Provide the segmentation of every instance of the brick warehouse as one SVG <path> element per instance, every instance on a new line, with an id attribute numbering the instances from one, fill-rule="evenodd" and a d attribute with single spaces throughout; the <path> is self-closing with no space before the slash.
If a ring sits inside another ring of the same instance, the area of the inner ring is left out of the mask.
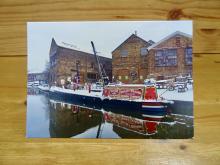
<path id="1" fill-rule="evenodd" d="M 97 81 L 98 75 L 98 67 L 96 61 L 95 56 L 92 54 L 66 47 L 58 45 L 54 39 L 52 39 L 49 55 L 50 63 L 50 69 L 49 84 L 51 85 L 55 83 L 55 82 L 59 85 L 61 81 L 61 79 L 67 80 L 69 78 L 73 79 L 76 75 L 78 70 L 80 77 L 80 83 L 90 82 L 94 82 Z M 100 56 L 99 57 L 100 63 L 105 70 L 108 77 L 111 79 L 112 75 L 112 59 Z"/>
<path id="2" fill-rule="evenodd" d="M 113 78 L 126 83 L 143 83 L 144 79 L 151 77 L 153 77 L 158 80 L 165 79 L 182 75 L 192 75 L 192 37 L 189 35 L 178 31 L 169 35 L 157 43 L 153 43 L 152 41 L 146 41 L 134 34 L 133 34 L 120 45 L 112 52 L 112 58 Z"/>

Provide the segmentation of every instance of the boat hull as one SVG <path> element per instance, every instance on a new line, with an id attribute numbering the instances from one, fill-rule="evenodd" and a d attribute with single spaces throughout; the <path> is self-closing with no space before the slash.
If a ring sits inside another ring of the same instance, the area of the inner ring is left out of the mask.
<path id="1" fill-rule="evenodd" d="M 85 106 L 91 108 L 99 109 L 101 110 L 102 108 L 107 111 L 111 111 L 115 113 L 119 113 L 122 111 L 127 113 L 128 114 L 137 115 L 137 117 L 146 118 L 153 118 L 160 119 L 169 114 L 169 112 L 167 108 L 168 107 L 165 103 L 157 101 L 148 101 L 138 102 L 126 100 L 120 100 L 104 98 L 91 96 L 81 95 L 72 93 L 68 93 L 57 91 L 50 91 L 49 94 L 50 98 L 72 104 L 75 104 L 81 106 Z"/>
<path id="2" fill-rule="evenodd" d="M 126 100 L 122 100 L 104 99 L 103 102 L 103 107 L 105 110 L 109 110 L 114 109 L 114 111 L 119 111 L 121 110 L 128 111 L 131 113 L 141 114 L 141 117 L 144 118 L 153 118 L 160 119 L 169 114 L 167 103 L 159 102 L 154 102 L 156 101 L 150 102 L 138 102 Z M 146 106 L 146 105 L 150 105 L 151 106 Z"/>
<path id="3" fill-rule="evenodd" d="M 66 93 L 57 91 L 50 91 L 49 93 L 49 97 L 53 99 L 62 101 L 68 103 L 77 105 L 81 106 L 85 106 L 91 108 L 101 109 L 102 107 L 102 102 L 101 98 L 97 97 L 87 96 L 75 94 L 70 93 Z"/>

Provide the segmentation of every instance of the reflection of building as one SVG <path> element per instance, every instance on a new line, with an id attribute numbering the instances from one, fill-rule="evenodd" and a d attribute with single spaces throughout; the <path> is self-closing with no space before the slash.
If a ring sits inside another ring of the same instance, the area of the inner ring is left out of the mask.
<path id="1" fill-rule="evenodd" d="M 62 103 L 51 102 L 50 105 L 50 123 L 49 128 L 51 137 L 58 137 L 56 138 L 63 137 L 72 137 L 80 134 L 91 128 L 95 127 L 101 124 L 102 122 L 102 113 L 97 111 L 94 111 L 68 104 Z"/>
<path id="2" fill-rule="evenodd" d="M 157 79 L 164 79 L 181 75 L 192 74 L 192 37 L 189 35 L 178 31 L 166 37 L 160 41 L 154 44 L 149 41 L 145 41 L 139 37 L 137 35 L 133 34 L 112 52 L 112 58 L 113 76 L 114 78 L 126 83 L 143 83 L 144 79 L 150 77 L 154 77 Z"/>
<path id="3" fill-rule="evenodd" d="M 28 82 L 40 81 L 38 82 L 42 83 L 47 83 L 48 81 L 48 73 L 44 72 L 46 73 L 42 72 L 44 73 L 28 73 Z"/>
<path id="4" fill-rule="evenodd" d="M 93 82 L 97 80 L 98 76 L 98 68 L 95 57 L 93 54 L 88 53 L 70 48 L 67 48 L 66 45 L 62 46 L 60 46 L 56 43 L 54 39 L 52 39 L 52 41 L 50 51 L 50 67 L 51 65 L 50 74 L 50 84 L 57 82 L 59 85 L 61 79 L 67 80 L 68 79 L 74 79 L 75 76 L 79 75 L 80 77 L 80 83 L 89 82 Z M 112 77 L 111 72 L 112 72 L 111 63 L 111 59 L 109 58 L 99 56 L 99 58 L 101 65 L 105 70 L 107 75 L 110 79 Z"/>

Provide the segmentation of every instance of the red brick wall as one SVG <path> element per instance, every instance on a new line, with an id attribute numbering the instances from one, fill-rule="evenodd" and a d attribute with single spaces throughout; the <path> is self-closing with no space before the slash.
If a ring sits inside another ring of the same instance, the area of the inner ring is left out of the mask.
<path id="1" fill-rule="evenodd" d="M 137 37 L 134 35 L 133 35 L 120 46 L 115 50 L 112 53 L 112 66 L 113 70 L 112 71 L 114 78 L 125 83 L 139 83 L 143 81 L 141 80 L 140 79 L 140 75 L 144 72 L 142 68 L 141 70 L 141 65 L 143 62 L 143 58 L 145 57 L 141 57 L 140 50 L 143 47 L 148 47 L 149 45 L 150 44 L 145 41 L 144 41 L 138 37 Z M 127 57 L 121 57 L 121 51 L 123 50 L 127 50 L 128 54 Z M 131 74 L 132 71 L 137 73 L 137 79 L 132 79 Z M 121 76 L 121 80 L 119 80 L 119 76 Z M 127 76 L 127 80 L 126 78 Z"/>
<path id="2" fill-rule="evenodd" d="M 50 75 L 52 76 L 50 85 L 51 84 L 55 81 L 59 84 L 61 79 L 67 79 L 67 77 L 73 77 L 77 74 L 76 65 L 77 61 L 81 62 L 80 63 L 79 68 L 80 79 L 80 83 L 84 83 L 90 81 L 87 77 L 87 73 L 97 74 L 98 76 L 98 67 L 94 55 L 83 52 L 65 48 L 59 47 L 58 47 L 56 56 L 57 64 L 51 67 Z M 111 59 L 103 57 L 99 57 L 100 59 L 100 63 L 101 63 L 105 65 L 105 69 L 107 73 L 110 78 L 112 77 L 111 73 L 112 69 L 111 64 Z M 95 67 L 91 67 L 91 63 L 93 63 Z"/>

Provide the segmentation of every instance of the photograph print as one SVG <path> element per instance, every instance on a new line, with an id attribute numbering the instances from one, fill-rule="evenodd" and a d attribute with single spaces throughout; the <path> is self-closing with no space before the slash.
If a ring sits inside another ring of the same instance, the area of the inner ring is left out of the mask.
<path id="1" fill-rule="evenodd" d="M 193 76 L 192 67 L 193 63 L 192 46 L 192 21 L 75 21 L 71 22 L 27 22 L 27 51 L 28 56 L 27 83 L 27 115 L 26 138 L 111 138 L 118 139 L 122 138 L 129 139 L 184 139 L 193 138 L 194 134 L 193 97 Z"/>

